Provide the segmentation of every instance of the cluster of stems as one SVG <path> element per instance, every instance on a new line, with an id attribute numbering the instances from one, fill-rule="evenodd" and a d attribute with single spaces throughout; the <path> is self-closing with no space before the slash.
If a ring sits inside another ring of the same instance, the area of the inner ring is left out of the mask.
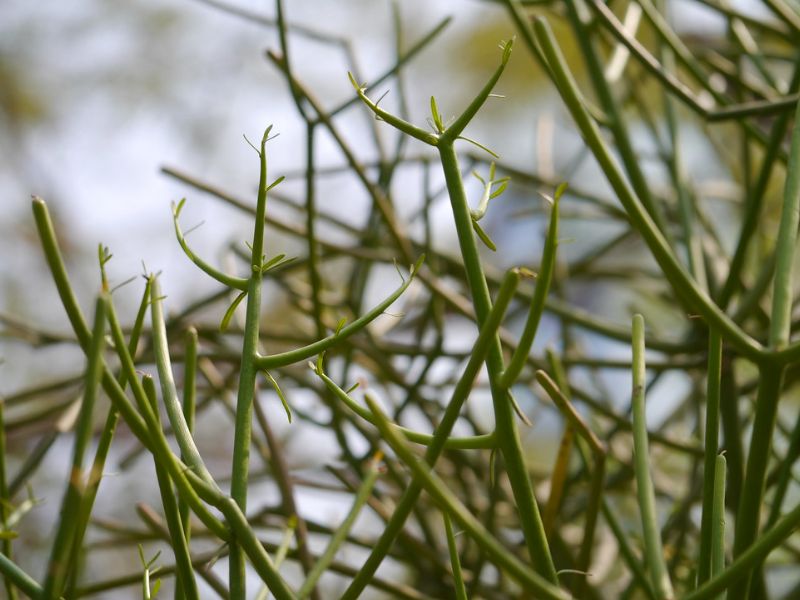
<path id="1" fill-rule="evenodd" d="M 208 4 L 277 30 L 278 47 L 265 55 L 284 77 L 306 137 L 301 197 L 293 198 L 267 177 L 269 126 L 257 146 L 259 181 L 254 205 L 172 167 L 164 173 L 253 217 L 253 232 L 246 250 L 232 247 L 241 275 L 224 272 L 194 253 L 179 222 L 186 200 L 172 207 L 176 237 L 187 258 L 219 285 L 219 290 L 168 316 L 158 276 L 146 273 L 138 312 L 127 327 L 119 317 L 106 271 L 111 255 L 100 245 L 100 283 L 90 327 L 71 284 L 47 206 L 35 197 L 32 211 L 47 265 L 73 332 L 66 337 L 2 316 L 7 332 L 34 346 L 75 344 L 85 357 L 80 373 L 13 393 L 0 402 L 0 573 L 9 600 L 76 598 L 139 584 L 142 598 L 154 598 L 167 578 L 177 598 L 359 598 L 378 591 L 395 598 L 585 598 L 624 597 L 755 600 L 777 596 L 770 575 L 777 559 L 797 564 L 800 505 L 788 506 L 797 485 L 791 468 L 800 456 L 800 420 L 781 405 L 798 374 L 793 268 L 800 216 L 800 61 L 788 47 L 800 37 L 800 19 L 785 0 L 769 0 L 770 17 L 756 18 L 716 0 L 702 2 L 725 22 L 724 49 L 704 49 L 677 34 L 663 0 L 634 0 L 622 10 L 599 0 L 492 1 L 563 102 L 583 142 L 579 155 L 555 176 L 524 169 L 465 135 L 507 71 L 515 40 L 501 42 L 498 66 L 455 118 L 446 119 L 431 96 L 429 129 L 412 123 L 401 72 L 447 28 L 447 18 L 406 48 L 398 8 L 393 9 L 396 58 L 390 67 L 364 85 L 348 43 L 307 27 L 289 24 L 280 0 L 273 20 L 206 0 Z M 32 478 L 62 436 L 72 439 L 72 456 L 45 570 L 40 577 L 24 571 L 16 525 L 38 509 Z M 136 439 L 115 466 L 123 473 L 145 455 L 151 459 L 161 506 L 137 505 L 138 524 L 124 525 L 101 518 L 96 501 L 113 447 L 126 433 Z M 333 108 L 320 101 L 298 75 L 289 43 L 300 37 L 339 48 L 352 65 L 353 95 Z M 511 192 L 532 211 L 541 243 L 531 245 L 529 263 L 500 272 L 489 257 L 504 250 L 490 217 Z M 714 158 L 728 168 L 739 203 L 721 212 L 690 172 L 684 138 L 690 126 L 713 136 L 727 126 Z M 324 194 L 327 176 L 349 173 L 370 199 L 361 226 L 344 219 Z M 544 475 L 533 468 L 537 411 L 553 410 L 564 424 L 555 459 Z M 221 435 L 232 441 L 230 468 L 220 472 L 198 427 L 215 405 L 231 417 Z M 365 165 L 340 129 L 338 116 L 351 109 L 368 115 L 378 158 Z M 338 450 L 308 474 L 296 471 L 286 439 L 325 436 Z M 88 580 L 95 555 L 110 546 L 140 558 L 137 570 Z M 580 242 L 568 262 L 558 250 L 564 228 L 586 221 L 613 224 L 613 235 Z M 634 302 L 624 324 L 578 307 L 588 282 L 597 295 Z M 403 219 L 396 210 L 398 173 L 412 166 L 420 175 L 419 211 Z M 348 511 L 333 523 L 308 503 L 307 491 L 347 497 Z M 446 202 L 459 250 L 448 255 L 436 242 L 434 208 Z M 42 434 L 11 477 L 9 439 L 33 425 Z M 367 305 L 367 290 L 393 263 L 401 282 L 375 306 Z M 275 231 L 301 240 L 304 257 L 268 256 Z M 337 147 L 345 166 L 321 169 L 316 150 L 321 132 Z M 611 190 L 606 196 L 573 174 L 592 159 Z M 371 89 L 392 78 L 401 97 L 394 111 L 383 108 Z M 269 281 L 293 302 L 279 319 L 262 292 Z M 648 417 L 647 397 L 667 404 L 658 427 Z M 465 182 L 471 169 L 483 187 L 478 200 L 469 199 Z M 547 326 L 558 342 L 542 354 L 534 344 Z M 630 376 L 624 388 L 608 389 L 608 377 L 622 370 Z M 275 487 L 276 502 L 252 493 L 264 481 Z M 357 520 L 368 513 L 382 525 L 357 533 Z M 268 200 L 303 217 L 295 220 L 269 210 Z M 769 183 L 780 176 L 783 195 L 771 203 Z M 628 349 L 620 360 L 595 351 L 612 346 Z M 491 400 L 488 421 L 474 408 L 480 399 Z M 656 149 L 651 157 L 637 149 L 640 134 Z M 466 329 L 472 340 L 466 348 L 449 342 Z M 344 279 L 325 276 L 333 264 L 346 266 Z M 388 578 L 387 563 L 402 567 L 403 577 Z M 731 246 L 721 227 L 736 227 L 735 246 Z M 394 151 L 386 151 L 386 131 L 393 133 Z M 211 310 L 222 314 L 214 324 L 203 319 Z M 548 191 L 542 203 L 531 188 Z M 169 551 L 153 556 L 155 542 Z"/>

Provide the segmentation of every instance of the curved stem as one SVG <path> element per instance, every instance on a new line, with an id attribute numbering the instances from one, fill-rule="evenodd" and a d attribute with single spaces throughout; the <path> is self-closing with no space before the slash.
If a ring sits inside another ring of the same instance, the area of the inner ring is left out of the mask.
<path id="1" fill-rule="evenodd" d="M 677 295 L 684 298 L 708 321 L 709 325 L 718 328 L 743 355 L 757 361 L 764 359 L 766 352 L 758 342 L 748 335 L 721 310 L 711 300 L 673 255 L 664 237 L 643 207 L 621 172 L 616 161 L 583 103 L 582 98 L 549 25 L 544 19 L 538 18 L 534 24 L 535 34 L 546 56 L 557 87 L 569 109 L 583 136 L 603 170 L 604 174 L 620 199 L 633 225 L 643 237 L 655 259 Z"/>

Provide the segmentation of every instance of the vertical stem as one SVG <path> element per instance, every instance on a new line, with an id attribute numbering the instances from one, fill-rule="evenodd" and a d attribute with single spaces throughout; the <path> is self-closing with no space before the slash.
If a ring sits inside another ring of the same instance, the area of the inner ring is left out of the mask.
<path id="1" fill-rule="evenodd" d="M 70 563 L 78 521 L 75 516 L 79 514 L 85 485 L 83 467 L 83 461 L 86 449 L 92 437 L 92 415 L 102 372 L 105 341 L 105 325 L 107 306 L 107 298 L 101 295 L 96 301 L 95 316 L 90 345 L 87 355 L 87 366 L 85 374 L 85 387 L 79 415 L 75 428 L 75 441 L 69 478 L 62 501 L 60 513 L 60 521 L 54 536 L 42 594 L 44 600 L 57 599 L 61 597 L 68 573 L 67 567 Z"/>
<path id="2" fill-rule="evenodd" d="M 645 391 L 646 374 L 645 363 L 645 343 L 644 318 L 638 314 L 633 317 L 633 395 L 632 399 L 634 450 L 634 463 L 637 485 L 637 492 L 645 543 L 646 558 L 653 588 L 659 600 L 673 598 L 672 586 L 662 552 L 662 542 L 656 513 L 655 498 L 650 472 L 650 458 L 646 424 Z"/>
<path id="3" fill-rule="evenodd" d="M 442 512 L 451 564 L 452 565 L 455 593 L 456 600 L 467 600 L 468 598 L 464 582 L 459 555 L 452 524 L 447 512 Z"/>
<path id="4" fill-rule="evenodd" d="M 725 567 L 725 495 L 726 473 L 726 460 L 723 454 L 716 456 L 714 478 L 713 507 L 712 541 L 711 552 L 710 577 L 714 577 L 723 571 Z M 718 600 L 724 600 L 725 594 L 718 595 Z"/>
<path id="5" fill-rule="evenodd" d="M 252 245 L 251 272 L 249 277 L 245 324 L 236 410 L 231 485 L 231 496 L 242 512 L 246 513 L 250 448 L 252 427 L 252 414 L 257 370 L 255 362 L 259 343 L 259 330 L 262 278 L 261 268 L 263 259 L 264 231 L 264 224 L 267 190 L 267 165 L 265 147 L 271 127 L 266 129 L 262 139 L 260 149 L 260 173 L 255 222 Z M 232 600 L 245 600 L 246 596 L 245 580 L 246 570 L 244 555 L 236 539 L 231 539 L 229 583 Z"/>
<path id="6" fill-rule="evenodd" d="M 315 229 L 316 217 L 315 170 L 314 156 L 315 128 L 312 122 L 307 123 L 306 148 L 306 239 L 308 247 L 308 266 L 309 276 L 312 292 L 312 303 L 313 315 L 318 337 L 322 339 L 326 335 L 322 322 L 322 288 L 320 274 L 318 267 L 318 246 Z"/>
<path id="7" fill-rule="evenodd" d="M 734 546 L 734 558 L 743 552 L 756 540 L 759 527 L 759 515 L 764 493 L 766 475 L 782 382 L 785 369 L 783 365 L 771 364 L 765 361 L 759 367 L 759 385 L 756 403 L 756 411 L 742 497 L 737 516 Z M 800 103 L 798 103 L 791 143 L 780 223 L 776 245 L 776 265 L 769 337 L 769 346 L 772 351 L 779 350 L 788 344 L 791 330 L 791 315 L 793 295 L 792 269 L 800 219 Z M 744 584 L 731 590 L 730 598 L 747 598 L 751 573 Z"/>
<path id="8" fill-rule="evenodd" d="M 179 513 L 177 501 L 173 493 L 172 485 L 169 475 L 163 465 L 159 464 L 157 458 L 153 455 L 156 477 L 168 530 L 168 540 L 172 548 L 175 559 L 176 580 L 175 589 L 175 600 L 196 600 L 199 596 L 187 540 L 184 533 Z M 161 424 L 158 409 L 155 385 L 150 375 L 143 375 L 142 380 L 142 385 L 159 424 Z"/>
<path id="9" fill-rule="evenodd" d="M 733 554 L 734 560 L 752 545 L 758 534 L 760 516 L 765 488 L 765 479 L 770 452 L 784 370 L 782 366 L 763 364 L 759 370 L 759 385 L 756 398 L 756 410 L 745 474 L 736 520 Z M 752 571 L 743 583 L 731 589 L 729 596 L 732 600 L 742 600 L 747 598 L 752 575 Z"/>
<path id="10" fill-rule="evenodd" d="M 486 361 L 493 401 L 497 436 L 506 467 L 531 560 L 536 571 L 552 583 L 557 584 L 558 580 L 524 458 L 519 434 L 507 388 L 500 385 L 504 365 L 499 338 L 495 335 L 490 346 Z M 478 327 L 483 325 L 491 309 L 491 299 L 478 252 L 456 153 L 451 142 L 440 141 L 438 146 L 452 208 L 467 279 L 471 291 Z"/>
<path id="11" fill-rule="evenodd" d="M 187 331 L 185 337 L 185 348 L 183 394 L 183 401 L 182 405 L 184 420 L 190 435 L 194 434 L 196 403 L 196 375 L 197 369 L 198 335 L 195 327 L 190 327 Z M 190 512 L 188 504 L 184 499 L 177 497 L 177 510 L 181 528 L 187 545 L 191 539 L 191 531 Z M 182 580 L 179 576 L 175 584 L 175 596 L 176 600 L 184 596 Z M 181 454 L 182 462 L 187 463 L 187 457 Z"/>
<path id="12" fill-rule="evenodd" d="M 707 379 L 707 395 L 703 492 L 703 509 L 701 521 L 701 527 L 697 582 L 700 586 L 710 577 L 711 562 L 712 532 L 714 520 L 715 478 L 715 466 L 717 459 L 719 432 L 720 387 L 722 350 L 721 338 L 717 331 L 713 330 L 709 332 L 709 349 Z"/>

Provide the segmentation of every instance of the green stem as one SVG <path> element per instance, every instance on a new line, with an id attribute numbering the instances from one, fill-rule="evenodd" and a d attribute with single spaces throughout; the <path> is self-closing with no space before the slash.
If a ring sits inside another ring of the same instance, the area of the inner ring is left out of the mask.
<path id="1" fill-rule="evenodd" d="M 105 296 L 99 296 L 96 303 L 94 325 L 87 359 L 86 380 L 80 411 L 75 430 L 75 441 L 71 469 L 61 506 L 59 524 L 53 539 L 53 543 L 46 573 L 42 598 L 56 600 L 61 596 L 68 573 L 67 567 L 71 562 L 71 553 L 75 550 L 74 541 L 78 521 L 75 517 L 80 511 L 84 485 L 83 458 L 92 435 L 92 415 L 101 376 L 104 345 L 107 302 Z"/>
<path id="2" fill-rule="evenodd" d="M 40 586 L 30 575 L 21 569 L 9 558 L 4 554 L 0 554 L 0 573 L 21 591 L 34 600 L 39 600 L 45 596 L 43 590 Z"/>
<path id="3" fill-rule="evenodd" d="M 548 23 L 539 17 L 534 24 L 535 34 L 546 56 L 557 87 L 587 143 L 627 212 L 632 224 L 644 239 L 666 278 L 678 296 L 684 298 L 712 325 L 720 330 L 743 355 L 757 361 L 764 357 L 765 351 L 759 343 L 748 335 L 722 311 L 717 307 L 673 255 L 667 242 L 620 171 L 611 151 L 603 139 L 597 126 L 585 106 L 575 80 L 569 71 L 562 53 Z"/>
<path id="4" fill-rule="evenodd" d="M 383 439 L 397 454 L 415 475 L 415 480 L 420 481 L 424 488 L 449 516 L 457 522 L 496 563 L 499 568 L 506 571 L 526 589 L 536 593 L 538 598 L 560 600 L 569 598 L 568 594 L 537 573 L 532 571 L 498 542 L 455 496 L 451 490 L 438 478 L 428 465 L 419 460 L 406 444 L 402 437 L 393 428 L 377 404 L 368 398 L 367 402 L 374 416 Z"/>
<path id="5" fill-rule="evenodd" d="M 169 476 L 165 468 L 156 461 L 154 465 L 163 508 L 169 534 L 169 539 L 176 561 L 176 600 L 191 600 L 199 598 L 197 586 L 192 565 L 188 542 L 185 536 L 181 519 Z M 155 414 L 158 415 L 158 406 L 155 385 L 151 375 L 143 375 L 142 384 Z"/>
<path id="6" fill-rule="evenodd" d="M 151 309 L 153 349 L 162 393 L 162 400 L 165 406 L 173 432 L 185 463 L 210 484 L 214 485 L 212 477 L 208 471 L 197 448 L 184 416 L 173 375 L 166 331 L 166 326 L 162 309 L 162 299 L 160 287 L 157 277 L 150 277 L 151 284 L 150 305 Z M 153 410 L 153 414 L 157 414 L 157 410 Z"/>
<path id="7" fill-rule="evenodd" d="M 424 258 L 423 255 L 411 269 L 409 278 L 405 279 L 400 287 L 383 301 L 366 313 L 339 331 L 323 339 L 298 349 L 267 356 L 255 355 L 254 366 L 259 370 L 266 370 L 289 365 L 309 358 L 325 351 L 331 347 L 364 329 L 368 324 L 383 314 L 400 295 L 408 288 L 420 267 Z"/>
<path id="8" fill-rule="evenodd" d="M 231 496 L 242 512 L 246 512 L 252 424 L 252 412 L 258 368 L 256 364 L 259 342 L 261 299 L 263 250 L 264 246 L 264 220 L 268 187 L 266 145 L 271 127 L 268 127 L 263 135 L 260 147 L 260 171 L 254 230 L 251 248 L 251 271 L 247 288 L 248 294 L 236 409 L 231 482 Z M 237 540 L 232 540 L 229 567 L 231 600 L 246 600 L 246 568 L 243 554 Z"/>
<path id="9" fill-rule="evenodd" d="M 714 506 L 715 494 L 715 466 L 717 459 L 719 435 L 720 386 L 722 362 L 722 348 L 721 339 L 718 333 L 713 330 L 709 333 L 709 351 L 707 377 L 707 391 L 703 495 L 703 509 L 701 521 L 701 528 L 697 582 L 700 586 L 709 578 L 711 570 L 713 530 L 715 514 Z"/>
<path id="10" fill-rule="evenodd" d="M 764 494 L 766 476 L 784 371 L 783 367 L 764 363 L 759 370 L 759 385 L 756 398 L 756 412 L 752 430 L 750 447 L 736 520 L 733 553 L 734 558 L 739 557 L 753 544 L 758 535 L 760 515 Z M 731 590 L 729 596 L 733 600 L 742 600 L 747 597 L 750 581 L 749 575 L 743 584 Z"/>
<path id="11" fill-rule="evenodd" d="M 490 347 L 495 341 L 498 329 L 519 280 L 519 274 L 513 270 L 508 272 L 504 278 L 494 306 L 481 329 L 465 369 L 456 384 L 441 421 L 425 454 L 425 462 L 432 466 L 441 454 L 471 390 L 475 378 L 482 367 Z M 356 600 L 367 586 L 389 551 L 393 542 L 401 531 L 409 515 L 415 507 L 422 490 L 422 484 L 415 479 L 410 484 L 398 502 L 391 517 L 379 539 L 375 542 L 371 554 L 361 567 L 358 573 L 342 596 L 342 600 Z"/>
<path id="12" fill-rule="evenodd" d="M 559 197 L 554 200 L 540 268 L 536 278 L 536 284 L 527 319 L 517 346 L 501 379 L 501 385 L 508 388 L 516 380 L 528 358 L 543 312 L 555 269 L 558 240 L 558 223 Z"/>
<path id="13" fill-rule="evenodd" d="M 447 513 L 443 512 L 443 517 L 450 558 L 453 574 L 456 600 L 468 600 L 458 550 L 451 520 Z"/>
<path id="14" fill-rule="evenodd" d="M 302 600 L 310 595 L 320 578 L 328 569 L 338 549 L 346 539 L 355 521 L 364 505 L 371 496 L 372 490 L 380 472 L 377 464 L 381 457 L 376 455 L 373 459 L 353 502 L 351 509 L 342 523 L 330 537 L 327 547 L 316 563 L 299 590 L 297 596 L 298 600 Z"/>
<path id="15" fill-rule="evenodd" d="M 662 551 L 661 536 L 656 512 L 655 497 L 650 471 L 651 457 L 649 453 L 646 423 L 645 394 L 646 379 L 645 364 L 645 343 L 644 318 L 638 314 L 633 317 L 633 387 L 632 402 L 634 445 L 634 466 L 637 484 L 637 494 L 644 536 L 647 563 L 654 591 L 659 600 L 666 600 L 675 597 Z"/>
<path id="16" fill-rule="evenodd" d="M 497 439 L 502 452 L 531 560 L 537 572 L 553 584 L 557 584 L 558 580 L 522 450 L 520 437 L 508 391 L 500 382 L 504 369 L 502 351 L 499 338 L 495 337 L 490 346 L 486 361 L 493 401 Z M 473 232 L 470 214 L 456 153 L 453 144 L 440 142 L 438 148 L 445 177 L 467 279 L 471 293 L 478 326 L 482 326 L 491 311 L 491 300 Z"/>
<path id="17" fill-rule="evenodd" d="M 712 508 L 713 516 L 711 553 L 710 576 L 715 577 L 724 571 L 725 565 L 725 494 L 726 472 L 726 460 L 723 454 L 716 456 L 714 478 L 713 506 Z M 721 593 L 717 600 L 724 600 L 725 595 Z"/>

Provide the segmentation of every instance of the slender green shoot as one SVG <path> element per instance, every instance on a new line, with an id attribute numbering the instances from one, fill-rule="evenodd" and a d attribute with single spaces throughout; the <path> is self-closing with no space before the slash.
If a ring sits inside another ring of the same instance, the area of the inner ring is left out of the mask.
<path id="1" fill-rule="evenodd" d="M 644 536 L 646 560 L 653 588 L 659 600 L 668 600 L 673 598 L 674 594 L 667 567 L 662 551 L 660 528 L 656 512 L 655 497 L 650 471 L 651 457 L 649 451 L 646 420 L 645 397 L 646 374 L 645 369 L 645 342 L 644 319 L 639 314 L 633 316 L 633 390 L 632 395 L 634 450 L 634 464 L 637 486 L 637 495 Z"/>

